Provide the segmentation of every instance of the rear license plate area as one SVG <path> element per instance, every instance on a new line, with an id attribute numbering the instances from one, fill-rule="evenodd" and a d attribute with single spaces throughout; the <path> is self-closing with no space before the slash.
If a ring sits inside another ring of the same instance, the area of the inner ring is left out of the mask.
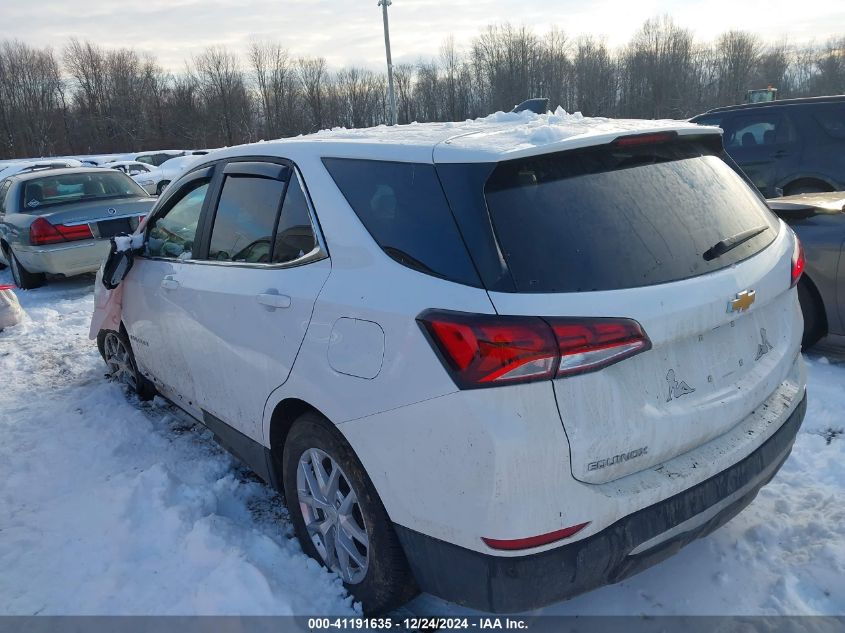
<path id="1" fill-rule="evenodd" d="M 98 230 L 101 238 L 107 238 L 126 233 L 132 233 L 133 231 L 130 218 L 123 218 L 105 221 L 102 221 L 97 224 Z"/>

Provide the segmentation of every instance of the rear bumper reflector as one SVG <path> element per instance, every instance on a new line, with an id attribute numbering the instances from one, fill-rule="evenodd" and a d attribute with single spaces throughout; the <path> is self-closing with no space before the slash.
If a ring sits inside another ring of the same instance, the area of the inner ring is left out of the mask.
<path id="1" fill-rule="evenodd" d="M 587 526 L 590 522 L 587 522 L 572 526 L 548 533 L 530 537 L 515 539 L 508 539 L 504 540 L 500 539 L 482 538 L 485 544 L 492 549 L 513 551 L 533 548 L 538 547 L 571 537 L 579 532 Z"/>

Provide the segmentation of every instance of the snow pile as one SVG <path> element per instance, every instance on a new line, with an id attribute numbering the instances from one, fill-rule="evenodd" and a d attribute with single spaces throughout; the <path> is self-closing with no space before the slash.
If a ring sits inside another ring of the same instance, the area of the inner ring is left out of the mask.
<path id="1" fill-rule="evenodd" d="M 350 129 L 336 128 L 298 137 L 294 140 L 337 141 L 352 141 L 412 145 L 430 145 L 445 144 L 436 150 L 459 156 L 466 160 L 477 160 L 483 157 L 493 157 L 504 153 L 515 154 L 533 148 L 570 141 L 577 147 L 576 139 L 591 139 L 594 144 L 596 137 L 611 139 L 621 134 L 640 133 L 669 130 L 721 133 L 717 128 L 708 128 L 684 121 L 670 120 L 616 119 L 600 117 L 585 117 L 580 112 L 568 113 L 559 106 L 554 112 L 536 114 L 527 110 L 519 113 L 499 112 L 484 117 L 458 122 L 409 123 L 405 125 Z"/>
<path id="2" fill-rule="evenodd" d="M 55 283 L 42 290 L 20 293 L 31 319 L 0 334 L 0 513 L 0 614 L 352 614 L 355 610 L 339 579 L 302 554 L 278 497 L 223 452 L 201 425 L 185 428 L 161 401 L 146 405 L 128 401 L 119 386 L 103 380 L 104 364 L 86 333 L 93 305 L 91 277 Z"/>
<path id="3" fill-rule="evenodd" d="M 353 614 L 354 608 L 339 579 L 302 554 L 278 497 L 225 454 L 201 425 L 183 426 L 162 401 L 144 405 L 126 399 L 120 387 L 103 380 L 104 366 L 86 332 L 93 304 L 91 277 L 53 282 L 43 289 L 18 293 L 31 318 L 0 335 L 0 614 Z M 845 365 L 810 359 L 810 402 L 807 418 L 788 463 L 749 508 L 717 532 L 656 567 L 623 582 L 546 609 L 545 614 L 845 614 L 845 439 L 843 432 Z M 454 613 L 462 610 L 425 595 L 408 605 L 416 613 Z M 8 271 L 3 271 L 0 284 L 8 282 Z"/>
<path id="4" fill-rule="evenodd" d="M 144 236 L 141 232 L 136 234 L 116 236 L 114 239 L 117 252 L 126 252 L 130 250 L 136 250 L 142 248 L 144 244 Z"/>
<path id="5" fill-rule="evenodd" d="M 13 286 L 7 285 L 0 285 L 0 333 L 6 328 L 14 326 L 20 323 L 23 319 L 24 313 L 19 303 L 13 290 Z"/>

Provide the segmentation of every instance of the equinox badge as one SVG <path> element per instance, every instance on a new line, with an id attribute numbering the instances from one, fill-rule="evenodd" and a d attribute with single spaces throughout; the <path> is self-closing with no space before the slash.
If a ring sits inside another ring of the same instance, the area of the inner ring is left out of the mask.
<path id="1" fill-rule="evenodd" d="M 736 294 L 735 298 L 728 302 L 727 313 L 737 312 L 742 312 L 748 310 L 755 300 L 756 296 L 756 291 L 752 290 L 744 290 Z"/>

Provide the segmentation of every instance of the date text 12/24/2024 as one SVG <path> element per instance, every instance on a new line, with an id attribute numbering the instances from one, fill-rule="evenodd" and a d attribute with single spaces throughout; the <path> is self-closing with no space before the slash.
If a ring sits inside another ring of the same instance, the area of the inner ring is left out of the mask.
<path id="1" fill-rule="evenodd" d="M 307 626 L 310 631 L 329 630 L 407 630 L 411 631 L 446 629 L 463 630 L 528 630 L 527 620 L 521 618 L 499 617 L 480 617 L 472 618 L 452 617 L 419 617 L 397 618 L 386 617 L 366 618 L 309 618 Z"/>

